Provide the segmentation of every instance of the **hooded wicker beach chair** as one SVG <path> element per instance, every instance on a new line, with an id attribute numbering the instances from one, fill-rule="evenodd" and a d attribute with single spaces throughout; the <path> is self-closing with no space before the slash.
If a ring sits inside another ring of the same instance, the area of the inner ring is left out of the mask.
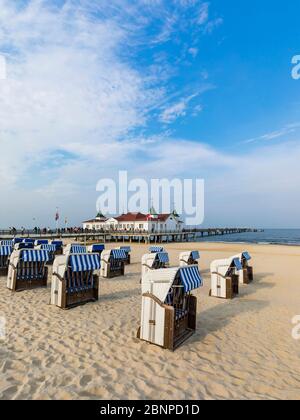
<path id="1" fill-rule="evenodd" d="M 150 253 L 155 253 L 164 252 L 164 248 L 160 246 L 151 246 L 149 249 Z"/>
<path id="2" fill-rule="evenodd" d="M 35 249 L 38 249 L 42 250 L 47 251 L 49 255 L 49 259 L 48 264 L 52 265 L 54 261 L 56 254 L 56 246 L 51 244 L 41 244 L 37 246 L 36 245 Z"/>
<path id="3" fill-rule="evenodd" d="M 56 249 L 56 250 L 55 254 L 58 255 L 62 255 L 63 253 L 63 241 L 57 240 L 53 240 L 51 243 L 51 245 L 55 245 Z"/>
<path id="4" fill-rule="evenodd" d="M 14 241 L 12 240 L 1 240 L 0 242 L 0 246 L 9 246 L 13 248 L 14 244 Z"/>
<path id="5" fill-rule="evenodd" d="M 15 244 L 22 243 L 23 242 L 23 238 L 19 238 L 15 237 L 13 240 L 13 247 Z"/>
<path id="6" fill-rule="evenodd" d="M 131 263 L 131 252 L 132 250 L 130 246 L 122 246 L 118 249 L 126 251 L 127 259 L 125 263 L 126 265 L 130 265 Z"/>
<path id="7" fill-rule="evenodd" d="M 7 284 L 8 290 L 17 291 L 42 287 L 47 287 L 48 271 L 46 265 L 49 260 L 49 256 L 48 251 L 31 249 L 24 249 L 16 250 L 11 254 L 8 272 Z"/>
<path id="8" fill-rule="evenodd" d="M 34 243 L 35 247 L 36 247 L 40 245 L 44 245 L 49 243 L 49 241 L 45 239 L 38 239 L 37 241 L 36 239 Z"/>
<path id="9" fill-rule="evenodd" d="M 230 259 L 216 260 L 211 264 L 211 288 L 210 295 L 214 297 L 226 299 L 232 299 L 239 294 L 239 277 L 235 272 L 241 270 L 242 266 L 238 258 L 228 258 Z"/>
<path id="10" fill-rule="evenodd" d="M 64 249 L 63 253 L 65 254 L 63 255 L 80 254 L 86 254 L 87 252 L 87 247 L 85 246 L 80 245 L 76 244 L 68 244 Z"/>
<path id="11" fill-rule="evenodd" d="M 112 278 L 126 275 L 125 274 L 125 264 L 127 260 L 127 255 L 125 251 L 126 250 L 115 249 L 111 250 L 103 250 L 101 257 L 101 268 L 100 275 L 104 278 Z"/>
<path id="12" fill-rule="evenodd" d="M 57 256 L 54 262 L 51 289 L 51 299 L 50 303 L 63 309 L 68 309 L 85 304 L 98 301 L 99 297 L 99 282 L 100 258 L 98 254 L 68 254 L 70 255 Z"/>
<path id="13" fill-rule="evenodd" d="M 87 252 L 90 253 L 94 253 L 98 254 L 101 259 L 102 252 L 105 250 L 105 245 L 103 244 L 94 244 L 87 247 Z"/>
<path id="14" fill-rule="evenodd" d="M 34 249 L 34 243 L 30 242 L 24 243 L 26 242 L 20 242 L 15 244 L 13 250 L 18 251 L 24 249 Z"/>
<path id="15" fill-rule="evenodd" d="M 233 257 L 234 258 L 238 258 L 242 266 L 242 269 L 236 271 L 239 277 L 239 283 L 242 284 L 250 284 L 254 279 L 253 270 L 253 266 L 249 266 L 249 262 L 252 258 L 249 253 L 245 251 Z"/>
<path id="16" fill-rule="evenodd" d="M 12 244 L 12 240 L 9 245 L 9 243 L 9 241 L 1 241 L 0 250 L 0 276 L 6 276 L 8 273 L 9 260 L 13 250 Z M 4 244 L 2 243 L 6 243 L 7 242 L 8 244 Z"/>
<path id="17" fill-rule="evenodd" d="M 169 266 L 169 256 L 167 252 L 156 252 L 158 253 L 153 253 L 144 255 L 142 258 L 142 276 L 144 276 L 148 271 L 166 268 Z"/>
<path id="18" fill-rule="evenodd" d="M 199 251 L 188 251 L 180 254 L 179 258 L 180 266 L 183 267 L 189 266 L 192 265 L 198 265 L 198 260 L 199 262 L 200 256 Z"/>
<path id="19" fill-rule="evenodd" d="M 36 244 L 35 243 L 35 239 L 30 238 L 26 238 L 21 242 L 26 243 Z"/>
<path id="20" fill-rule="evenodd" d="M 187 267 L 162 269 L 149 271 L 143 276 L 142 283 L 142 299 L 141 326 L 138 332 L 138 337 L 140 339 L 173 351 L 187 340 L 196 331 L 197 298 L 190 293 L 195 289 L 200 288 L 203 284 L 197 265 Z"/>

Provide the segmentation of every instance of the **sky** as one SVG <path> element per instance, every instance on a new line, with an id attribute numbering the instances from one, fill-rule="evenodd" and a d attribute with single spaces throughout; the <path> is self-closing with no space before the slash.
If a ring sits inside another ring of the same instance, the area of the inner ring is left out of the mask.
<path id="1" fill-rule="evenodd" d="M 0 0 L 0 58 L 6 62 L 6 77 L 0 79 L 0 226 L 53 226 L 57 206 L 63 221 L 66 216 L 70 225 L 80 225 L 82 221 L 95 216 L 97 196 L 96 185 L 101 178 L 116 178 L 119 170 L 127 170 L 130 178 L 205 179 L 205 226 L 238 226 L 274 228 L 300 228 L 300 81 L 292 78 L 292 57 L 300 54 L 299 1 L 290 0 L 288 6 L 276 0 L 255 0 L 239 2 L 235 0 L 66 0 Z"/>

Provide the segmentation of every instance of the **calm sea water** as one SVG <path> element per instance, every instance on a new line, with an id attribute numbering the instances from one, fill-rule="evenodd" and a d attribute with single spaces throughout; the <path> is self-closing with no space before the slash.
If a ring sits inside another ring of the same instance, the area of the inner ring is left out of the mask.
<path id="1" fill-rule="evenodd" d="M 204 241 L 209 242 L 224 242 L 231 243 L 229 242 L 242 243 L 256 243 L 277 244 L 296 245 L 300 245 L 300 229 L 268 229 L 263 232 L 238 234 L 219 236 L 200 238 L 199 239 L 200 242 Z"/>

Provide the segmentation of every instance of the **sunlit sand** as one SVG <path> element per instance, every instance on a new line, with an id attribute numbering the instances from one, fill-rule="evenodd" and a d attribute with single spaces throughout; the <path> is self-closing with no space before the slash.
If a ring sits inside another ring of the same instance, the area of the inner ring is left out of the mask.
<path id="1" fill-rule="evenodd" d="M 6 317 L 6 340 L 0 342 L 0 399 L 197 399 L 201 398 L 234 399 L 266 398 L 275 399 L 291 398 L 300 399 L 300 342 L 292 338 L 292 318 L 300 313 L 299 301 L 300 291 L 299 270 L 300 248 L 281 246 L 199 243 L 195 244 L 171 244 L 164 246 L 170 254 L 171 265 L 177 265 L 180 251 L 199 249 L 201 253 L 200 267 L 204 280 L 204 287 L 195 291 L 198 301 L 197 333 L 174 353 L 138 340 L 136 336 L 140 321 L 141 293 L 140 285 L 141 271 L 141 258 L 148 248 L 144 245 L 132 245 L 132 265 L 126 267 L 126 276 L 109 280 L 100 278 L 100 301 L 67 311 L 48 305 L 50 297 L 50 276 L 47 290 L 43 289 L 12 294 L 6 287 L 6 278 L 0 277 L 0 316 Z M 246 249 L 253 255 L 254 283 L 241 287 L 239 297 L 230 302 L 209 297 L 210 283 L 209 265 L 212 260 L 231 256 Z"/>

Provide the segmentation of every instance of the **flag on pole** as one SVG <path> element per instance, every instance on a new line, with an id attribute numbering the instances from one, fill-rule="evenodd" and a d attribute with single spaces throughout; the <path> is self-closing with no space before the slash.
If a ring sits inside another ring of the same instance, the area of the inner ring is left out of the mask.
<path id="1" fill-rule="evenodd" d="M 58 222 L 59 218 L 59 212 L 57 207 L 55 218 L 55 221 Z"/>

